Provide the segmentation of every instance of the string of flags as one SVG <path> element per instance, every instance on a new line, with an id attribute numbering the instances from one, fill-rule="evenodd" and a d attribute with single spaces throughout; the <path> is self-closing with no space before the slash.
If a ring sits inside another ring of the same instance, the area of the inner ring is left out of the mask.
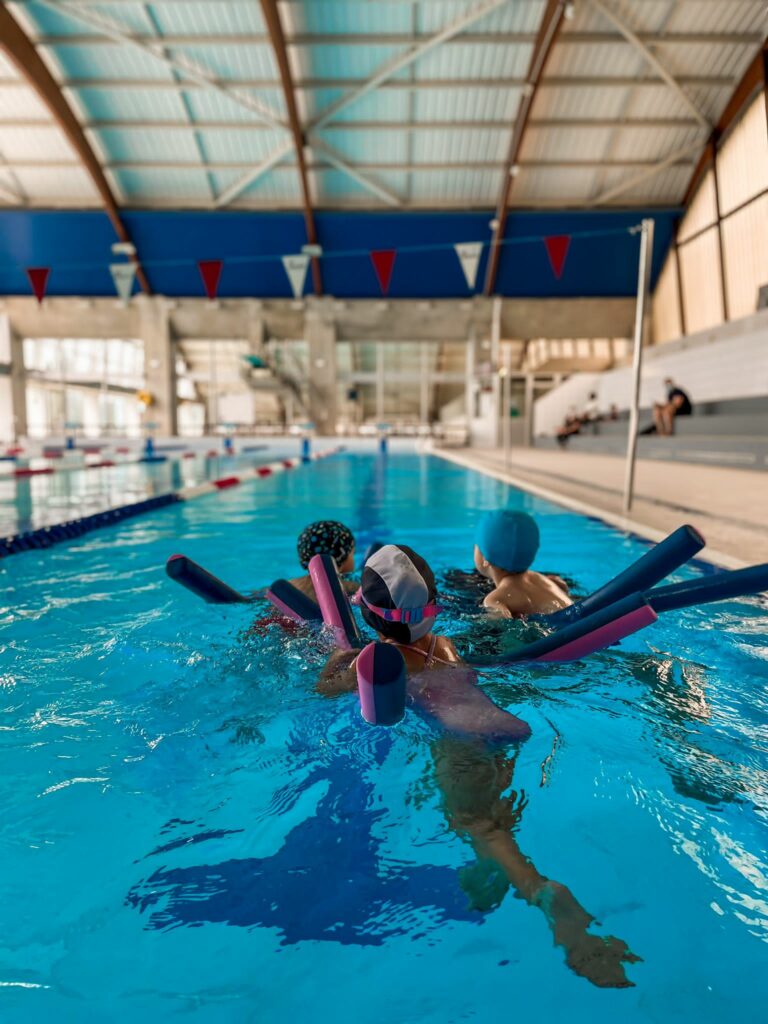
<path id="1" fill-rule="evenodd" d="M 301 253 L 278 256 L 234 257 L 228 260 L 218 259 L 198 260 L 197 264 L 205 296 L 212 301 L 216 299 L 225 264 L 260 262 L 277 259 L 281 262 L 294 298 L 298 300 L 303 296 L 309 264 L 313 258 L 330 258 L 368 256 L 381 295 L 388 296 L 398 253 L 428 253 L 452 248 L 462 270 L 469 292 L 475 292 L 483 249 L 489 242 L 468 241 L 455 244 L 443 243 L 401 247 L 397 249 L 322 252 L 317 246 L 306 246 Z M 544 237 L 503 239 L 499 245 L 543 243 L 552 274 L 558 281 L 562 279 L 573 238 L 633 233 L 634 229 L 623 228 Z M 117 295 L 123 303 L 128 303 L 133 292 L 138 263 L 131 243 L 117 243 L 112 250 L 128 257 L 127 261 L 110 263 L 109 268 Z M 25 267 L 32 292 L 39 303 L 43 303 L 52 271 L 50 266 Z M 186 264 L 187 260 L 143 261 L 143 267 Z"/>

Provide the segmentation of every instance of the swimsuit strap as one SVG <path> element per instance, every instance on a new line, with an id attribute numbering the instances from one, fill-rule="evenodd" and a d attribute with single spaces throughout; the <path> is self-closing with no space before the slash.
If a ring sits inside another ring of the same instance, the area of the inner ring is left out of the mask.
<path id="1" fill-rule="evenodd" d="M 425 658 L 425 667 L 431 667 L 433 662 L 438 662 L 445 665 L 456 667 L 457 663 L 435 656 L 434 652 L 438 637 L 433 635 L 429 650 L 427 651 L 409 644 L 401 644 L 387 638 L 383 642 L 391 644 L 402 650 L 408 650 L 418 654 Z"/>

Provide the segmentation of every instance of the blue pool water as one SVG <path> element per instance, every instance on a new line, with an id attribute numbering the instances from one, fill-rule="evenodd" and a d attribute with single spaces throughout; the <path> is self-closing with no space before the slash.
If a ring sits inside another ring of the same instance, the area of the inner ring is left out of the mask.
<path id="1" fill-rule="evenodd" d="M 497 1019 L 646 1022 L 758 1020 L 768 997 L 768 852 L 767 610 L 758 598 L 675 613 L 620 647 L 577 665 L 503 670 L 485 683 L 494 698 L 532 723 L 533 737 L 500 769 L 497 802 L 513 855 L 545 877 L 556 902 L 574 900 L 597 920 L 590 932 L 621 939 L 643 961 L 624 965 L 631 988 L 598 988 L 572 970 L 553 938 L 545 906 L 518 897 L 449 823 L 444 809 L 446 741 L 413 714 L 390 732 L 365 726 L 352 696 L 329 700 L 312 692 L 329 647 L 322 637 L 269 624 L 263 607 L 209 607 L 165 578 L 165 558 L 181 550 L 244 591 L 296 572 L 295 535 L 311 518 L 335 516 L 353 525 L 363 546 L 375 537 L 410 543 L 438 572 L 470 565 L 472 527 L 480 511 L 507 503 L 536 513 L 543 535 L 539 567 L 566 573 L 586 592 L 643 553 L 644 543 L 434 457 L 344 455 L 154 514 L 49 550 L 15 556 L 0 563 L 0 788 L 0 1021 L 273 1023 L 284 1020 L 364 1024 L 393 1021 L 432 1024 Z M 471 616 L 467 600 L 448 594 L 445 627 L 465 649 L 499 638 Z"/>

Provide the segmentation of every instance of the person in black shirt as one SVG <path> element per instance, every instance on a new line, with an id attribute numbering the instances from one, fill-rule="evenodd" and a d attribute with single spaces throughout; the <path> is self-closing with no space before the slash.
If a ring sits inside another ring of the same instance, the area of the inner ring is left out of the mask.
<path id="1" fill-rule="evenodd" d="M 657 435 L 670 436 L 674 433 L 674 421 L 677 416 L 686 416 L 692 414 L 692 405 L 689 397 L 685 391 L 676 385 L 672 378 L 667 378 L 664 382 L 667 392 L 667 402 L 654 404 L 654 421 Z"/>

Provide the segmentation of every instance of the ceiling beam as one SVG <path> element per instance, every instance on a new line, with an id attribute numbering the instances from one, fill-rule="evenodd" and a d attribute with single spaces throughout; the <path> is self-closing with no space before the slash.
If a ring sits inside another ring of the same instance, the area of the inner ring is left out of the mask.
<path id="1" fill-rule="evenodd" d="M 70 78 L 59 82 L 61 88 L 81 90 L 93 89 L 104 90 L 178 91 L 182 90 L 211 89 L 231 98 L 274 126 L 287 131 L 285 123 L 279 125 L 258 113 L 248 99 L 241 104 L 242 89 L 280 91 L 281 83 L 276 79 L 231 79 L 202 81 L 190 78 L 180 83 L 168 79 Z M 458 91 L 524 89 L 528 86 L 525 78 L 503 77 L 469 78 L 427 78 L 414 80 L 402 79 L 382 83 L 378 88 L 390 91 L 428 91 L 454 89 Z M 658 86 L 662 84 L 657 77 L 594 76 L 550 76 L 541 83 L 540 90 L 591 88 L 607 89 Z M 295 90 L 311 92 L 323 89 L 334 90 L 365 83 L 363 79 L 333 78 L 316 78 L 295 81 Z M 686 75 L 678 77 L 678 83 L 685 86 L 705 88 L 734 88 L 734 79 L 729 76 Z M 0 89 L 17 87 L 18 83 L 13 79 L 0 79 Z M 311 129 L 326 127 L 312 124 Z"/>
<path id="2" fill-rule="evenodd" d="M 310 143 L 314 152 L 321 154 L 327 162 L 337 169 L 344 172 L 364 188 L 376 195 L 389 205 L 399 207 L 403 205 L 402 199 L 388 189 L 364 175 L 359 166 L 348 163 L 345 159 L 326 143 L 317 138 L 312 138 Z"/>
<path id="3" fill-rule="evenodd" d="M 92 182 L 101 199 L 105 211 L 119 240 L 125 243 L 132 243 L 127 230 L 121 218 L 116 201 L 102 168 L 79 123 L 62 94 L 61 90 L 33 45 L 5 5 L 0 4 L 0 50 L 16 69 L 23 80 L 37 95 L 46 107 L 78 157 L 81 165 Z M 141 265 L 137 262 L 136 276 L 140 286 L 146 294 L 151 294 L 151 288 Z"/>
<path id="4" fill-rule="evenodd" d="M 215 200 L 214 207 L 220 209 L 228 205 L 264 175 L 275 168 L 293 149 L 293 140 L 287 140 L 283 144 L 256 165 L 250 164 L 238 164 L 236 168 L 249 167 L 248 173 L 223 191 Z M 222 169 L 221 165 L 208 165 L 215 170 Z"/>
<path id="5" fill-rule="evenodd" d="M 709 139 L 702 152 L 692 175 L 683 200 L 683 205 L 687 207 L 711 163 L 713 153 L 720 139 L 740 115 L 754 94 L 767 87 L 764 78 L 764 61 L 768 59 L 768 39 L 766 39 L 736 87 L 712 132 Z"/>
<path id="6" fill-rule="evenodd" d="M 327 107 L 310 125 L 310 129 L 315 130 L 330 122 L 342 111 L 365 95 L 375 90 L 387 82 L 395 75 L 432 50 L 463 32 L 469 27 L 508 2 L 508 0 L 485 0 L 485 2 L 476 4 L 446 25 L 441 30 L 409 48 L 393 59 L 382 64 L 374 74 L 358 84 L 347 82 L 340 87 L 350 89 L 341 98 Z M 413 84 L 406 80 L 403 84 Z"/>
<path id="7" fill-rule="evenodd" d="M 505 162 L 500 193 L 496 208 L 495 225 L 489 252 L 484 290 L 486 296 L 492 295 L 495 288 L 501 252 L 501 244 L 505 234 L 510 194 L 533 104 L 547 63 L 565 19 L 565 0 L 547 0 L 537 34 L 537 40 L 532 53 L 526 78 L 527 86 L 521 97 L 512 132 L 507 158 Z"/>
<path id="8" fill-rule="evenodd" d="M 306 141 L 298 112 L 294 87 L 287 52 L 285 38 L 276 0 L 260 0 L 261 9 L 279 71 L 288 117 L 288 121 L 293 141 L 302 197 L 307 242 L 312 245 L 319 244 L 309 188 L 307 169 L 304 152 Z M 320 297 L 323 293 L 320 261 L 314 256 L 311 261 L 314 293 Z"/>
<path id="9" fill-rule="evenodd" d="M 602 0 L 588 0 L 592 7 L 611 23 L 659 76 L 678 96 L 684 104 L 704 128 L 711 128 L 710 121 L 693 101 L 682 86 L 680 80 L 673 75 L 667 67 L 626 23 L 623 18 Z"/>
<path id="10" fill-rule="evenodd" d="M 498 171 L 508 167 L 505 161 L 406 162 L 362 162 L 351 165 L 331 151 L 328 155 L 322 146 L 314 146 L 321 158 L 305 165 L 306 169 L 312 172 L 326 170 L 331 166 L 346 171 L 350 167 L 359 172 L 444 172 L 477 170 Z M 106 170 L 135 170 L 156 171 L 160 170 L 223 171 L 247 169 L 253 176 L 254 166 L 252 160 L 214 161 L 202 166 L 199 162 L 166 160 L 154 161 L 123 159 L 108 161 L 105 165 Z M 521 169 L 633 169 L 656 168 L 657 160 L 629 159 L 605 160 L 598 158 L 585 160 L 543 159 L 521 160 L 515 165 Z M 29 169 L 65 169 L 79 166 L 79 162 L 59 159 L 49 161 L 35 158 L 9 160 L 0 166 Z M 258 164 L 258 177 L 271 169 L 294 174 L 298 164 L 288 163 L 277 166 L 293 149 L 293 143 L 287 143 Z M 239 194 L 237 182 L 231 188 L 230 202 Z M 681 165 L 690 165 L 693 161 L 680 157 L 678 161 Z M 394 198 L 400 206 L 400 200 L 383 190 L 387 199 Z M 216 206 L 227 205 L 221 195 Z"/>
<path id="11" fill-rule="evenodd" d="M 384 33 L 301 33 L 285 36 L 287 47 L 350 46 L 408 46 L 428 40 L 430 36 L 425 34 Z M 647 46 L 722 45 L 746 46 L 757 45 L 763 40 L 761 34 L 717 32 L 674 32 L 670 33 L 637 33 L 637 38 Z M 268 46 L 271 38 L 265 34 L 170 34 L 162 36 L 168 47 L 229 47 Z M 485 32 L 469 31 L 461 35 L 445 40 L 445 45 L 487 44 L 503 46 L 535 44 L 537 34 L 528 32 Z M 120 41 L 96 35 L 40 35 L 33 39 L 35 45 L 55 48 L 64 47 L 103 46 L 122 45 Z M 582 45 L 617 45 L 625 39 L 621 34 L 593 31 L 589 32 L 567 32 L 562 35 L 561 44 L 565 46 Z M 133 36 L 141 41 L 152 41 L 154 36 L 136 32 Z"/>
<path id="12" fill-rule="evenodd" d="M 509 122 L 496 120 L 460 120 L 454 121 L 433 120 L 429 121 L 345 121 L 327 125 L 322 132 L 345 131 L 365 132 L 380 131 L 412 132 L 423 131 L 478 131 L 497 132 L 509 129 Z M 192 130 L 205 131 L 247 132 L 270 130 L 269 126 L 259 121 L 238 120 L 234 121 L 195 121 L 194 127 L 185 121 L 163 120 L 152 121 L 140 120 L 106 120 L 96 119 L 83 122 L 82 127 L 87 130 L 100 131 L 110 130 L 129 131 L 188 131 Z M 594 129 L 604 128 L 639 129 L 671 128 L 676 130 L 699 127 L 696 120 L 683 118 L 576 118 L 530 118 L 529 130 L 567 129 L 571 128 Z M 53 129 L 51 122 L 45 118 L 15 119 L 0 118 L 0 129 Z"/>

